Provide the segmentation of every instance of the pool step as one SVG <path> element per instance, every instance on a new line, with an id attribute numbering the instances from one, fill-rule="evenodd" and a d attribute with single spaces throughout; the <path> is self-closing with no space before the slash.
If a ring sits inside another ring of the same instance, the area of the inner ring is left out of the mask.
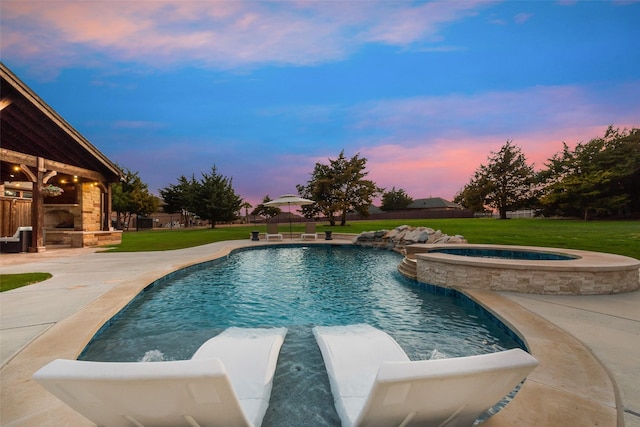
<path id="1" fill-rule="evenodd" d="M 398 266 L 398 271 L 406 277 L 413 279 L 417 279 L 417 262 L 415 258 L 404 257 L 402 261 Z"/>

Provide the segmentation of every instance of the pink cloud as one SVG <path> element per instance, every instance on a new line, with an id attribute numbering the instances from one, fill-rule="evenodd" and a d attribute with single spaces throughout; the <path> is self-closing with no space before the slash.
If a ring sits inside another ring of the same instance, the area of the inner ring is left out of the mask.
<path id="1" fill-rule="evenodd" d="M 367 160 L 368 177 L 385 189 L 403 188 L 414 198 L 438 196 L 450 199 L 467 183 L 481 163 L 485 163 L 491 152 L 498 151 L 508 139 L 522 149 L 528 160 L 539 169 L 556 153 L 560 151 L 564 141 L 570 146 L 602 136 L 610 123 L 621 128 L 639 127 L 640 107 L 633 102 L 640 93 L 640 82 L 632 83 L 610 87 L 607 92 L 615 102 L 608 103 L 598 91 L 572 86 L 535 87 L 512 92 L 489 92 L 472 95 L 451 95 L 374 101 L 342 111 L 339 106 L 311 105 L 297 108 L 297 121 L 313 123 L 327 119 L 327 115 L 340 115 L 349 124 L 345 146 L 326 145 L 321 142 L 307 145 L 314 151 L 296 150 L 300 154 L 278 153 L 273 147 L 261 146 L 252 148 L 251 155 L 238 157 L 233 151 L 242 141 L 188 141 L 161 151 L 155 150 L 150 173 L 160 174 L 157 179 L 165 185 L 181 174 L 189 174 L 208 170 L 213 159 L 224 159 L 225 175 L 233 177 L 235 187 L 240 195 L 255 206 L 267 193 L 272 197 L 296 191 L 294 185 L 307 183 L 316 162 L 326 163 L 337 156 L 341 148 L 345 148 L 345 155 L 350 157 L 358 153 Z M 291 106 L 261 112 L 267 115 L 291 115 Z M 139 155 L 129 159 L 145 164 L 148 152 L 143 150 Z"/>
<path id="2" fill-rule="evenodd" d="M 80 2 L 66 1 L 50 3 L 56 7 L 44 7 L 42 2 L 1 2 L 3 34 L 0 46 L 5 54 L 26 61 L 36 58 L 47 63 L 49 68 L 88 62 L 92 52 L 115 60 L 132 60 L 152 66 L 165 66 L 186 61 L 214 68 L 243 67 L 266 63 L 309 65 L 343 58 L 362 44 L 374 42 L 402 46 L 421 40 L 436 38 L 439 27 L 449 22 L 463 19 L 488 2 L 435 2 L 415 6 L 409 3 L 387 2 L 262 2 L 140 1 L 133 2 L 103 1 Z"/>
<path id="3" fill-rule="evenodd" d="M 451 200 L 462 187 L 469 182 L 474 172 L 482 164 L 486 164 L 489 153 L 498 151 L 506 141 L 505 136 L 498 134 L 476 135 L 459 132 L 455 136 L 444 135 L 413 140 L 400 144 L 389 143 L 376 146 L 345 149 L 345 156 L 350 157 L 358 153 L 367 160 L 366 170 L 370 173 L 366 176 L 388 191 L 393 187 L 404 189 L 412 198 L 441 197 Z M 218 165 L 220 173 L 232 178 L 237 193 L 254 206 L 260 203 L 265 195 L 276 197 L 282 194 L 296 192 L 295 184 L 306 184 L 316 162 L 327 164 L 329 159 L 336 159 L 338 152 L 328 152 L 311 156 L 300 154 L 283 154 L 270 157 L 266 166 L 264 160 L 270 154 L 257 152 L 237 162 L 228 161 Z M 198 179 L 201 172 L 210 170 L 212 158 L 228 158 L 218 144 L 211 144 L 207 150 L 200 144 L 196 150 L 191 143 L 153 151 L 143 150 L 137 152 L 129 151 L 122 156 L 128 163 L 141 165 L 152 164 L 152 168 L 145 172 L 145 178 L 165 186 L 176 181 L 177 177 L 183 174 L 189 176 L 194 172 Z M 579 142 L 585 142 L 603 135 L 607 125 L 601 126 L 568 127 L 549 130 L 538 130 L 514 133 L 510 138 L 525 154 L 529 163 L 534 163 L 538 171 L 547 160 L 562 149 L 562 141 L 572 147 Z M 634 126 L 621 123 L 620 128 Z M 247 172 L 260 170 L 260 175 Z"/>
<path id="4" fill-rule="evenodd" d="M 608 125 L 631 128 L 639 126 L 640 108 L 631 101 L 626 106 L 618 101 L 613 105 L 606 104 L 598 92 L 575 86 L 539 86 L 512 92 L 490 92 L 471 95 L 452 95 L 383 100 L 361 104 L 344 113 L 355 136 L 355 142 L 345 147 L 345 155 L 350 157 L 357 153 L 368 159 L 369 178 L 388 190 L 393 187 L 405 189 L 413 198 L 438 196 L 450 199 L 468 182 L 480 164 L 485 163 L 491 152 L 497 152 L 508 139 L 523 150 L 529 163 L 540 169 L 555 154 L 562 150 L 562 143 L 566 142 L 570 147 L 603 135 Z M 328 152 L 324 155 L 300 156 L 281 161 L 270 173 L 275 188 L 280 181 L 284 192 L 293 191 L 285 183 L 306 183 L 315 162 L 327 163 L 327 159 L 336 157 L 338 152 Z M 640 81 L 610 88 L 611 99 L 634 99 L 634 94 L 640 93 Z"/>
<path id="5" fill-rule="evenodd" d="M 437 97 L 418 97 L 407 99 L 382 100 L 361 105 L 353 109 L 353 129 L 358 132 L 375 131 L 372 137 L 364 137 L 359 144 L 363 156 L 369 159 L 370 177 L 380 185 L 389 189 L 393 186 L 404 189 L 414 198 L 437 196 L 451 199 L 469 180 L 476 169 L 486 161 L 491 152 L 497 152 L 507 140 L 512 140 L 525 154 L 529 163 L 540 169 L 553 155 L 562 150 L 563 141 L 570 146 L 602 136 L 608 125 L 624 128 L 638 127 L 637 117 L 640 117 L 640 107 L 631 103 L 627 105 L 605 103 L 599 93 L 572 86 L 535 87 L 512 92 L 490 92 L 472 95 L 448 95 Z M 640 82 L 625 84 L 611 90 L 612 99 L 628 99 L 640 91 Z"/>
<path id="6" fill-rule="evenodd" d="M 441 26 L 453 21 L 457 21 L 463 18 L 477 14 L 477 9 L 489 3 L 477 1 L 471 2 L 427 2 L 415 7 L 379 9 L 383 14 L 378 16 L 377 24 L 365 33 L 368 40 L 377 41 L 393 45 L 406 45 L 422 39 L 438 39 L 437 34 Z"/>
<path id="7" fill-rule="evenodd" d="M 380 186 L 390 190 L 393 186 L 404 189 L 412 198 L 441 197 L 451 199 L 462 186 L 467 183 L 474 171 L 486 158 L 495 142 L 488 137 L 483 142 L 473 138 L 472 144 L 467 140 L 449 141 L 451 140 L 432 141 L 422 144 L 412 144 L 411 148 L 393 145 L 369 148 L 363 151 L 362 155 L 368 159 L 367 165 L 370 171 L 370 178 Z"/>
<path id="8" fill-rule="evenodd" d="M 526 22 L 533 17 L 533 14 L 529 13 L 517 13 L 514 18 L 514 22 L 518 24 L 522 24 Z"/>
<path id="9" fill-rule="evenodd" d="M 113 128 L 118 129 L 150 129 L 154 130 L 161 129 L 166 125 L 158 122 L 142 121 L 134 121 L 130 120 L 128 121 L 117 121 L 112 124 Z"/>
<path id="10" fill-rule="evenodd" d="M 635 118 L 640 117 L 640 108 L 636 105 L 610 105 L 602 100 L 601 95 L 584 87 L 572 86 L 537 86 L 514 91 L 490 92 L 468 95 L 452 95 L 371 101 L 357 106 L 352 109 L 353 118 L 352 127 L 358 131 L 374 130 L 385 132 L 404 145 L 409 141 L 420 141 L 416 134 L 456 137 L 461 128 L 477 130 L 479 136 L 486 134 L 502 135 L 501 140 L 511 139 L 518 132 L 532 132 L 539 129 L 565 129 L 591 127 L 619 123 L 633 123 Z M 640 93 L 640 81 L 611 88 L 610 99 L 631 99 L 633 93 Z"/>
<path id="11" fill-rule="evenodd" d="M 474 172 L 482 164 L 486 164 L 491 152 L 497 152 L 507 140 L 498 135 L 487 135 L 480 137 L 468 135 L 453 139 L 445 138 L 420 142 L 415 140 L 409 147 L 402 145 L 386 145 L 362 149 L 362 155 L 368 159 L 367 167 L 370 172 L 369 177 L 379 185 L 389 190 L 393 186 L 404 189 L 412 198 L 441 197 L 451 200 L 455 195 L 472 177 Z M 605 128 L 560 129 L 552 132 L 544 131 L 519 134 L 510 139 L 523 150 L 529 164 L 535 164 L 537 170 L 541 169 L 547 160 L 562 149 L 563 140 L 573 147 L 577 142 L 586 141 L 603 135 Z"/>

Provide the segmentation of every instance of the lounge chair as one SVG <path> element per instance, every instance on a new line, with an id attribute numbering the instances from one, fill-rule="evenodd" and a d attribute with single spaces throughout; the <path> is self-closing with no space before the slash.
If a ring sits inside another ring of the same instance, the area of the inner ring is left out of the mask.
<path id="1" fill-rule="evenodd" d="M 270 329 L 251 329 L 231 328 L 203 344 L 190 360 L 154 362 L 95 362 L 57 359 L 34 373 L 34 379 L 72 408 L 100 426 L 233 426 L 260 427 L 267 408 L 278 356 L 286 332 L 286 328 Z"/>
<path id="2" fill-rule="evenodd" d="M 301 234 L 301 240 L 305 240 L 307 237 L 312 238 L 317 241 L 316 224 L 313 222 L 308 222 L 306 223 L 305 224 L 305 232 Z"/>
<path id="3" fill-rule="evenodd" d="M 522 350 L 514 349 L 492 354 L 437 360 L 411 361 L 397 343 L 387 334 L 368 325 L 353 325 L 333 327 L 315 327 L 313 331 L 323 356 L 335 401 L 335 405 L 343 427 L 358 426 L 471 426 L 480 415 L 506 395 L 537 366 L 537 360 Z"/>
<path id="4" fill-rule="evenodd" d="M 276 239 L 283 240 L 283 235 L 280 233 L 278 233 L 278 229 L 277 223 L 267 223 L 267 228 L 266 237 L 265 235 L 267 242 L 270 238 L 274 239 L 275 238 Z"/>

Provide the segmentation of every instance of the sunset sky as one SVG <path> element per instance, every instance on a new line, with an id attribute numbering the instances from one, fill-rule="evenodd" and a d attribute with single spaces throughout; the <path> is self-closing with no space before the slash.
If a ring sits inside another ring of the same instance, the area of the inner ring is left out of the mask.
<path id="1" fill-rule="evenodd" d="M 236 192 L 255 206 L 264 197 L 296 192 L 295 185 L 307 183 L 316 162 L 327 163 L 343 150 L 348 158 L 358 153 L 367 161 L 368 178 L 387 190 L 403 188 L 413 199 L 434 196 L 452 199 L 486 158 L 510 139 L 523 150 L 529 161 L 539 167 L 566 143 L 572 146 L 602 135 L 609 124 L 622 128 L 640 127 L 640 1 L 222 1 L 12 1 L 0 1 L 0 56 L 2 61 L 56 111 L 113 161 L 139 174 L 152 192 L 176 182 L 180 175 L 199 177 L 215 164 L 219 173 L 232 178 Z"/>

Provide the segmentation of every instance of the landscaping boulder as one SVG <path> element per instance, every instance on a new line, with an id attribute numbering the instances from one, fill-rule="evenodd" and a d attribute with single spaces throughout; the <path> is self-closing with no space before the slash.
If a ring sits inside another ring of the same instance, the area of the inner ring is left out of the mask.
<path id="1" fill-rule="evenodd" d="M 444 234 L 439 230 L 435 230 L 427 227 L 413 227 L 406 225 L 401 225 L 392 230 L 367 231 L 360 234 L 353 240 L 354 244 L 362 246 L 367 246 L 390 249 L 398 251 L 402 251 L 405 246 L 418 243 L 435 244 L 449 243 L 454 244 L 464 244 L 468 243 L 464 237 L 460 235 L 451 236 Z"/>

